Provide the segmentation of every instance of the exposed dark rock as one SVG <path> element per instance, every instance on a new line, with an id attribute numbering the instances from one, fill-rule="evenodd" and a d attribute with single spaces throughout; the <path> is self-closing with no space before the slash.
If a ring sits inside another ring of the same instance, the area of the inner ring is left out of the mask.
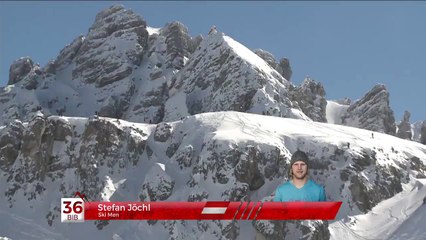
<path id="1" fill-rule="evenodd" d="M 116 118 L 120 119 L 128 108 L 129 104 L 128 100 L 120 96 L 110 96 L 106 102 L 106 105 L 102 107 L 99 111 L 98 115 L 104 117 Z"/>
<path id="2" fill-rule="evenodd" d="M 384 85 L 378 84 L 371 90 L 362 98 L 351 105 L 347 110 L 347 111 L 342 118 L 343 125 L 352 126 L 374 131 L 381 132 L 392 135 L 395 135 L 395 128 L 396 130 L 394 115 L 389 103 L 389 94 Z"/>
<path id="3" fill-rule="evenodd" d="M 272 68 L 277 69 L 278 64 L 277 66 L 276 60 L 272 53 L 269 52 L 261 49 L 258 49 L 254 50 L 254 53 L 260 57 L 268 63 Z"/>
<path id="4" fill-rule="evenodd" d="M 398 193 L 402 191 L 402 181 L 403 175 L 400 171 L 395 168 L 391 166 L 387 168 L 385 167 L 376 166 L 376 170 L 375 172 L 376 176 L 375 183 L 373 184 L 368 183 L 368 180 L 360 174 L 352 175 L 350 179 L 350 184 L 349 188 L 352 196 L 352 200 L 355 204 L 361 211 L 365 213 L 372 209 L 376 205 L 383 200 L 393 196 Z M 355 171 L 359 172 L 363 170 L 357 169 Z"/>
<path id="5" fill-rule="evenodd" d="M 421 135 L 420 139 L 420 143 L 425 144 L 426 146 L 426 120 L 424 121 L 423 121 L 420 133 Z"/>
<path id="6" fill-rule="evenodd" d="M 55 63 L 55 61 L 49 61 L 43 69 L 42 71 L 47 74 L 51 74 L 52 75 L 56 74 L 57 67 Z"/>
<path id="7" fill-rule="evenodd" d="M 253 225 L 256 230 L 257 230 L 257 234 L 256 239 L 274 240 L 278 240 L 285 239 L 286 235 L 285 228 L 286 230 L 286 223 L 289 221 L 268 220 L 256 220 L 258 221 L 253 221 Z"/>
<path id="8" fill-rule="evenodd" d="M 154 135 L 154 140 L 160 142 L 166 142 L 171 137 L 172 133 L 172 128 L 170 124 L 165 123 L 161 123 L 157 125 Z"/>
<path id="9" fill-rule="evenodd" d="M 290 64 L 290 62 L 288 58 L 282 58 L 279 63 L 276 69 L 287 81 L 291 81 L 292 71 Z"/>
<path id="10" fill-rule="evenodd" d="M 396 136 L 400 138 L 405 139 L 411 140 L 412 138 L 411 126 L 410 121 L 410 114 L 407 110 L 406 112 L 405 110 L 403 119 L 401 122 L 398 126 L 398 132 L 397 130 Z"/>
<path id="11" fill-rule="evenodd" d="M 325 98 L 325 92 L 324 88 L 321 83 L 315 81 L 307 77 L 303 82 L 301 86 L 296 88 L 290 92 L 291 94 L 291 98 L 293 102 L 297 102 L 299 106 L 306 115 L 310 118 L 315 121 L 322 122 L 327 122 L 326 115 L 326 110 L 327 102 Z"/>
<path id="12" fill-rule="evenodd" d="M 84 37 L 85 36 L 81 35 L 76 38 L 69 44 L 62 49 L 54 62 L 55 68 L 61 69 L 69 65 L 75 58 L 79 52 L 80 49 L 84 41 Z"/>
<path id="13" fill-rule="evenodd" d="M 188 28 L 181 23 L 176 21 L 168 24 L 163 28 L 161 30 L 160 35 L 166 36 L 167 54 L 167 58 L 166 63 L 168 68 L 182 69 L 184 65 L 184 58 L 189 56 L 193 47 L 194 43 L 192 43 L 191 38 L 188 33 Z"/>
<path id="14" fill-rule="evenodd" d="M 234 173 L 238 181 L 248 183 L 251 191 L 257 190 L 265 183 L 263 175 L 260 172 L 258 165 L 259 159 L 258 154 L 259 156 L 259 151 L 253 146 L 247 146 L 247 151 L 245 151 L 248 155 L 242 155 L 237 165 L 236 165 Z"/>
<path id="15" fill-rule="evenodd" d="M 64 120 L 65 119 L 58 118 L 56 119 L 54 119 L 50 120 L 50 122 L 53 126 L 54 130 L 53 131 L 54 140 L 57 141 L 65 141 L 67 137 L 72 137 L 73 135 L 72 127 L 71 126 L 69 122 Z"/>
<path id="16" fill-rule="evenodd" d="M 197 35 L 196 37 L 192 38 L 190 43 L 189 48 L 190 53 L 196 52 L 195 51 L 198 47 L 203 39 L 203 36 L 201 35 Z"/>
<path id="17" fill-rule="evenodd" d="M 23 79 L 30 73 L 34 66 L 34 64 L 31 58 L 29 57 L 23 57 L 16 60 L 14 61 L 10 67 L 9 74 L 9 78 L 8 85 L 14 84 L 22 80 Z"/>
<path id="18" fill-rule="evenodd" d="M 121 6 L 113 6 L 104 10 L 97 15 L 94 23 L 91 27 L 87 36 L 84 40 L 75 58 L 77 64 L 73 72 L 73 77 L 76 78 L 80 77 L 83 81 L 90 83 L 96 83 L 96 87 L 102 87 L 106 85 L 122 79 L 128 76 L 132 73 L 134 65 L 139 65 L 145 48 L 147 47 L 148 37 L 148 33 L 146 29 L 146 22 L 140 17 L 136 15 L 130 10 L 126 10 Z M 126 48 L 119 51 L 115 50 L 122 42 Z M 131 45 L 127 44 L 131 41 L 135 43 Z"/>
<path id="19" fill-rule="evenodd" d="M 126 91 L 119 95 L 112 95 L 108 97 L 104 104 L 99 111 L 98 115 L 101 116 L 106 117 L 117 118 L 121 119 L 124 115 L 128 109 L 132 97 L 135 91 L 135 87 L 132 83 L 127 90 L 126 88 Z"/>
<path id="20" fill-rule="evenodd" d="M 276 70 L 288 81 L 290 81 L 292 74 L 292 72 L 289 59 L 287 58 L 282 58 L 278 63 L 275 58 L 271 53 L 261 49 L 257 49 L 253 51 L 260 57 L 267 62 L 270 66 Z"/>
<path id="21" fill-rule="evenodd" d="M 192 162 L 192 158 L 193 156 L 194 150 L 192 145 L 187 145 L 180 151 L 176 154 L 175 158 L 181 167 L 190 167 Z"/>
<path id="22" fill-rule="evenodd" d="M 24 129 L 23 125 L 20 121 L 16 120 L 10 123 L 4 128 L 0 130 L 0 169 L 7 172 L 18 156 L 21 149 L 21 140 L 23 135 Z"/>
<path id="23" fill-rule="evenodd" d="M 167 199 L 171 196 L 174 186 L 174 182 L 158 165 L 154 165 L 150 170 L 146 176 L 141 192 L 139 196 L 141 201 L 163 201 Z"/>

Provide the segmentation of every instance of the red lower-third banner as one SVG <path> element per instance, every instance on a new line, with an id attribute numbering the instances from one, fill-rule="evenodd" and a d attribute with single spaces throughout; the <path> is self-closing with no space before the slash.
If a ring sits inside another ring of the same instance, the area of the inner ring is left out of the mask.
<path id="1" fill-rule="evenodd" d="M 267 220 L 298 220 L 311 219 L 334 220 L 342 202 L 212 202 L 207 202 L 84 202 L 84 220 L 201 220 L 199 219 L 210 220 L 218 219 L 225 220 Z"/>

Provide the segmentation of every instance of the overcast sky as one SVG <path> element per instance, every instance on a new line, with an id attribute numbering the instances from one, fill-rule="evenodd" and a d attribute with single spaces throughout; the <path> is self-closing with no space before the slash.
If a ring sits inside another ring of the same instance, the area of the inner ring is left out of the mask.
<path id="1" fill-rule="evenodd" d="M 227 2 L 223 1 L 209 2 L 118 2 L 144 18 L 149 26 L 160 27 L 171 21 L 178 20 L 187 26 L 191 35 L 207 34 L 212 25 L 216 25 L 218 29 L 251 49 L 259 48 L 272 52 L 276 58 L 289 57 L 293 72 L 292 82 L 300 84 L 307 75 L 324 84 L 328 100 L 348 97 L 354 100 L 359 99 L 377 83 L 385 83 L 390 93 L 390 103 L 397 121 L 401 120 L 404 110 L 411 111 L 411 122 L 426 119 L 425 95 L 426 91 L 426 82 L 424 78 L 426 45 L 426 2 L 365 2 L 336 2 L 287 2 L 283 1 L 263 2 Z M 56 58 L 60 50 L 80 34 L 86 34 L 94 21 L 96 14 L 115 3 L 98 1 L 90 2 L 34 2 L 0 2 L 0 87 L 7 84 L 10 64 L 16 59 L 22 56 L 29 56 L 43 67 L 49 60 Z"/>

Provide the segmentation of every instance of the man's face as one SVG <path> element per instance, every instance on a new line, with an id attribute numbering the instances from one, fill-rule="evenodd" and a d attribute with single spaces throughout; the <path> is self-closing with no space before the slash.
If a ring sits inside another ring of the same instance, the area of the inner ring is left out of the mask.
<path id="1" fill-rule="evenodd" d="M 305 179 L 303 178 L 307 177 L 307 166 L 305 162 L 301 161 L 296 161 L 292 166 L 293 177 L 300 180 Z"/>

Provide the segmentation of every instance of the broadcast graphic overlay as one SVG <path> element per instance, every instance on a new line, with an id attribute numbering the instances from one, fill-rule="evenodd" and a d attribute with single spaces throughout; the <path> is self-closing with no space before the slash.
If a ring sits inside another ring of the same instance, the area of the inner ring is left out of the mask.
<path id="1" fill-rule="evenodd" d="M 89 220 L 333 220 L 336 216 L 342 202 L 233 202 L 217 201 L 195 202 L 91 202 L 86 198 L 84 194 L 77 192 L 78 198 L 61 198 L 61 222 L 76 223 L 80 223 Z"/>

